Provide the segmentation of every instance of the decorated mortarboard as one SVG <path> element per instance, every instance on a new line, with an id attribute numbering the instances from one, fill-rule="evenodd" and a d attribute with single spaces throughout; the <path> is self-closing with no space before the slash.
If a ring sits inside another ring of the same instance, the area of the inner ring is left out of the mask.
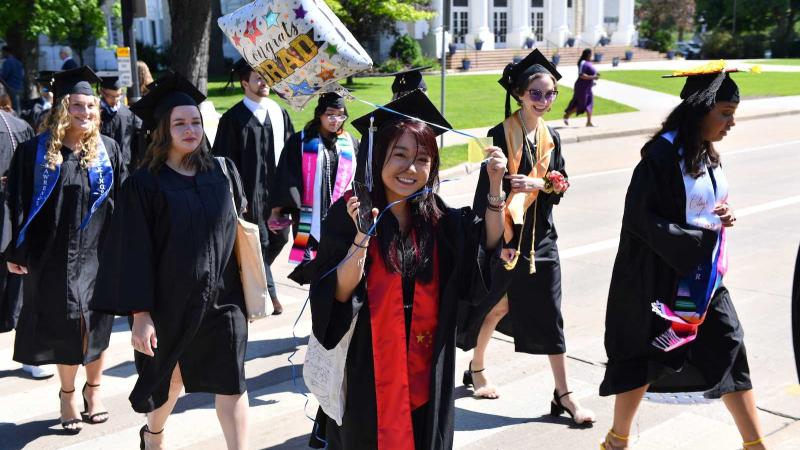
<path id="1" fill-rule="evenodd" d="M 101 78 L 101 82 L 100 84 L 101 88 L 112 90 L 119 90 L 123 88 L 122 82 L 118 76 L 105 76 Z"/>
<path id="2" fill-rule="evenodd" d="M 224 88 L 227 89 L 234 85 L 235 81 L 247 76 L 254 70 L 244 58 L 240 58 L 233 66 L 231 69 L 228 82 Z"/>
<path id="3" fill-rule="evenodd" d="M 333 92 L 328 92 L 320 95 L 318 101 L 318 108 L 333 108 L 337 109 L 346 108 L 345 98 L 341 95 L 337 93 Z"/>
<path id="4" fill-rule="evenodd" d="M 505 68 L 501 77 L 497 82 L 507 91 L 505 107 L 507 117 L 510 113 L 510 97 L 520 100 L 514 92 L 516 86 L 523 80 L 537 73 L 544 73 L 552 75 L 557 81 L 561 79 L 562 75 L 558 72 L 555 66 L 537 49 L 533 49 L 525 58 L 516 63 L 509 63 Z"/>
<path id="5" fill-rule="evenodd" d="M 177 73 L 170 73 L 147 85 L 148 93 L 129 107 L 144 123 L 146 129 L 154 129 L 162 117 L 177 106 L 197 106 L 207 98 L 189 81 Z"/>
<path id="6" fill-rule="evenodd" d="M 397 72 L 390 75 L 395 77 L 391 87 L 392 92 L 396 98 L 403 94 L 410 92 L 416 89 L 427 90 L 427 86 L 424 80 L 421 72 L 431 68 L 429 65 L 425 67 L 421 67 L 413 68 Z"/>
<path id="7" fill-rule="evenodd" d="M 717 60 L 688 70 L 676 71 L 669 75 L 664 75 L 663 78 L 685 77 L 686 81 L 679 97 L 689 104 L 711 106 L 719 101 L 725 101 L 738 103 L 740 99 L 738 87 L 730 75 L 730 73 L 745 71 L 741 69 L 727 67 L 725 60 Z M 760 73 L 760 66 L 754 66 L 748 71 L 756 73 Z"/>
<path id="8" fill-rule="evenodd" d="M 437 136 L 453 128 L 421 89 L 415 89 L 407 94 L 354 120 L 351 124 L 363 135 L 368 136 L 368 149 L 365 170 L 365 184 L 371 192 L 373 184 L 372 171 L 372 153 L 374 141 L 374 133 L 387 124 L 397 121 L 420 121 L 426 123 Z"/>
<path id="9" fill-rule="evenodd" d="M 66 95 L 73 94 L 94 95 L 95 91 L 93 86 L 101 81 L 99 77 L 87 66 L 83 66 L 75 69 L 57 72 L 53 76 L 53 82 L 54 98 L 59 99 Z"/>

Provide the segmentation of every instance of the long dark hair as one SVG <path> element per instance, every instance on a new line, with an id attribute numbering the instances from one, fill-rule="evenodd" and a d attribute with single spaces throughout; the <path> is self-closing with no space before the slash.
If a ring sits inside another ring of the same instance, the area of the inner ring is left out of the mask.
<path id="1" fill-rule="evenodd" d="M 683 151 L 683 159 L 687 172 L 696 179 L 704 174 L 703 166 L 707 163 L 712 167 L 718 167 L 720 160 L 719 154 L 715 149 L 712 142 L 703 139 L 701 129 L 703 118 L 714 108 L 703 104 L 693 105 L 683 101 L 671 112 L 663 123 L 661 129 L 652 137 L 651 142 L 665 132 L 678 131 L 674 143 L 676 149 L 682 147 Z M 645 156 L 649 143 L 641 149 L 641 157 Z"/>
<path id="2" fill-rule="evenodd" d="M 317 105 L 315 108 L 313 118 L 305 124 L 304 131 L 306 135 L 316 136 L 319 132 L 321 128 L 321 118 L 322 116 L 329 106 L 327 105 Z M 340 136 L 344 131 L 345 120 L 335 134 Z M 344 114 L 348 115 L 346 106 L 344 109 Z"/>
<path id="3" fill-rule="evenodd" d="M 590 48 L 585 48 L 582 52 L 577 63 L 577 64 L 579 71 L 581 67 L 581 63 L 584 61 L 589 61 L 591 57 L 592 51 Z"/>
<path id="4" fill-rule="evenodd" d="M 172 145 L 172 140 L 170 131 L 170 127 L 172 110 L 167 113 L 163 114 L 155 129 L 150 135 L 150 140 L 145 155 L 140 163 L 140 167 L 145 167 L 150 171 L 154 173 L 158 172 L 166 162 L 169 151 Z M 210 151 L 209 145 L 204 132 L 201 138 L 201 142 L 195 150 L 185 156 L 183 163 L 187 166 L 196 168 L 199 171 L 204 171 L 213 167 L 214 163 Z"/>
<path id="5" fill-rule="evenodd" d="M 422 283 L 432 280 L 433 245 L 435 231 L 443 212 L 438 206 L 434 192 L 438 186 L 439 179 L 438 174 L 440 157 L 435 134 L 427 124 L 418 121 L 402 120 L 388 123 L 379 128 L 373 149 L 372 166 L 375 181 L 371 197 L 374 206 L 382 211 L 388 204 L 385 188 L 383 184 L 381 174 L 389 153 L 393 151 L 394 145 L 404 134 L 409 133 L 417 142 L 417 152 L 424 151 L 430 155 L 431 165 L 429 177 L 425 185 L 426 192 L 409 201 L 410 213 L 410 246 L 403 245 L 404 237 L 388 228 L 383 220 L 378 223 L 378 238 L 382 257 L 391 271 L 418 278 Z"/>

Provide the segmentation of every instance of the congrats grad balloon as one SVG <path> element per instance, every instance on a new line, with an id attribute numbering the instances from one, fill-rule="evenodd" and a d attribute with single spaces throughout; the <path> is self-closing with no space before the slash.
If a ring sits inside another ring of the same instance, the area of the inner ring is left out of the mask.
<path id="1" fill-rule="evenodd" d="M 337 81 L 372 67 L 372 60 L 349 31 L 322 0 L 256 0 L 219 19 L 218 24 L 242 57 L 263 77 L 274 92 L 295 108 L 300 108 L 308 102 L 313 95 L 341 88 Z"/>

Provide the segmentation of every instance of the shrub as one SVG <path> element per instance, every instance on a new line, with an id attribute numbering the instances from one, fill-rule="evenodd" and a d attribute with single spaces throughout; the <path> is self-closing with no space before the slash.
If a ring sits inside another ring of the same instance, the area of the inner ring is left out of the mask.
<path id="1" fill-rule="evenodd" d="M 402 70 L 407 66 L 403 62 L 398 59 L 390 58 L 383 62 L 379 67 L 379 71 L 383 73 L 392 73 L 397 72 Z"/>
<path id="2" fill-rule="evenodd" d="M 658 30 L 653 33 L 650 38 L 651 40 L 649 44 L 651 49 L 661 52 L 665 52 L 673 49 L 674 43 L 674 39 L 672 33 L 666 30 Z"/>
<path id="3" fill-rule="evenodd" d="M 411 36 L 407 34 L 397 37 L 397 39 L 392 46 L 389 53 L 391 58 L 397 59 L 406 64 L 411 64 L 422 56 L 422 50 L 420 44 Z"/>
<path id="4" fill-rule="evenodd" d="M 170 63 L 169 52 L 169 48 L 164 48 L 148 45 L 136 40 L 136 45 L 137 59 L 146 63 L 152 72 L 158 72 L 168 67 Z"/>

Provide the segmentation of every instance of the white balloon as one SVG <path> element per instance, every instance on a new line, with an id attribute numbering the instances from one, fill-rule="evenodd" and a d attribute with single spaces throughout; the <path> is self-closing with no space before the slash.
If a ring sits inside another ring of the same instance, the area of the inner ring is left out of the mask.
<path id="1" fill-rule="evenodd" d="M 219 19 L 218 23 L 223 32 L 249 65 L 264 78 L 272 90 L 292 107 L 298 109 L 305 105 L 314 95 L 343 89 L 337 81 L 373 67 L 371 58 L 338 18 L 322 0 L 256 0 Z"/>

